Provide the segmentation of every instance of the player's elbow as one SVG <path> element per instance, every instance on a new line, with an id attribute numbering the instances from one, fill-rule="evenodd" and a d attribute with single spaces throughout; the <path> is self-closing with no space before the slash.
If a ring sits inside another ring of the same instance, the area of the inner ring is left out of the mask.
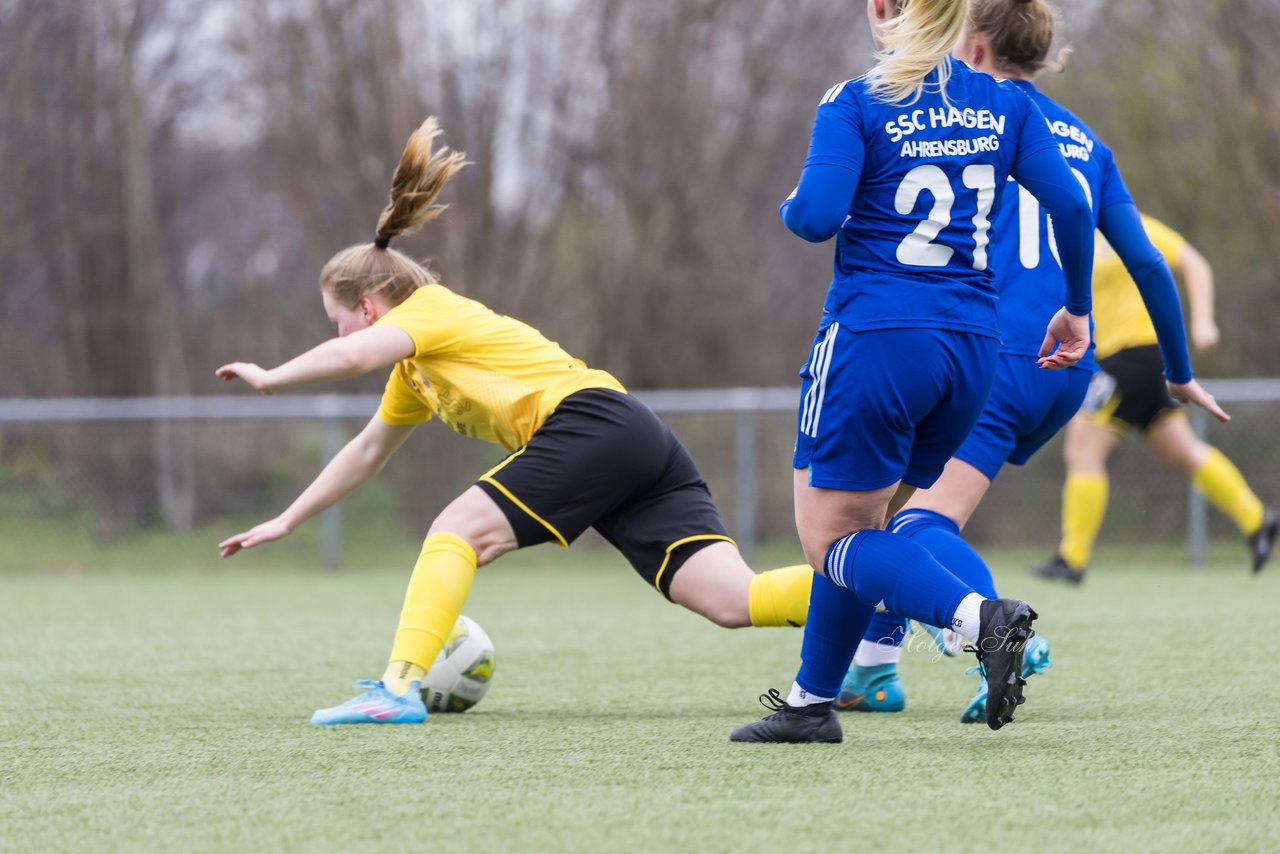
<path id="1" fill-rule="evenodd" d="M 343 376 L 358 376 L 369 372 L 380 366 L 375 353 L 372 348 L 365 346 L 363 341 L 358 338 L 343 338 L 337 340 L 336 356 L 339 368 Z"/>
<path id="2" fill-rule="evenodd" d="M 782 214 L 784 223 L 790 231 L 808 242 L 820 243 L 830 239 L 837 233 L 845 218 L 845 211 L 828 211 L 806 203 L 797 197 L 784 207 Z"/>
<path id="3" fill-rule="evenodd" d="M 1202 284 L 1212 288 L 1213 274 L 1212 268 L 1207 259 L 1190 245 L 1186 245 L 1178 255 L 1177 262 L 1177 269 L 1185 278 L 1189 285 Z"/>
<path id="4" fill-rule="evenodd" d="M 1060 210 L 1053 213 L 1054 218 L 1074 224 L 1081 232 L 1093 232 L 1092 211 L 1088 198 L 1082 193 L 1076 193 L 1064 197 L 1059 204 Z"/>
<path id="5" fill-rule="evenodd" d="M 1162 287 L 1170 281 L 1168 268 L 1164 257 L 1153 246 L 1150 251 L 1135 259 L 1131 263 L 1126 265 L 1126 270 L 1137 286 L 1140 293 L 1144 295 L 1162 296 Z M 1169 284 L 1168 299 L 1176 299 L 1176 292 Z"/>

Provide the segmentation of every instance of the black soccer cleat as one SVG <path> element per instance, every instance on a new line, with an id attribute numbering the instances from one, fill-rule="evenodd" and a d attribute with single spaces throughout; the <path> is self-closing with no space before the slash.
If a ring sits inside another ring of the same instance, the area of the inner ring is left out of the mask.
<path id="1" fill-rule="evenodd" d="M 1026 602 L 1010 599 L 983 600 L 980 607 L 979 639 L 973 649 L 982 665 L 988 688 L 986 710 L 986 721 L 990 729 L 997 730 L 1014 719 L 1014 710 L 1024 702 L 1023 689 L 1027 680 L 1021 675 L 1025 643 L 1035 634 L 1030 625 L 1039 616 Z"/>
<path id="2" fill-rule="evenodd" d="M 1075 585 L 1080 584 L 1084 579 L 1085 571 L 1073 569 L 1060 555 L 1055 555 L 1052 559 L 1030 568 L 1030 573 L 1037 577 L 1048 580 L 1060 580 Z"/>
<path id="3" fill-rule="evenodd" d="M 1270 558 L 1276 542 L 1278 532 L 1280 532 L 1280 518 L 1275 509 L 1268 508 L 1265 513 L 1263 522 L 1257 530 L 1246 539 L 1252 554 L 1252 570 L 1255 574 L 1261 571 Z"/>
<path id="4" fill-rule="evenodd" d="M 770 689 L 768 693 L 760 695 L 760 703 L 774 712 L 762 719 L 737 728 L 730 734 L 730 740 L 737 742 L 775 743 L 840 743 L 842 739 L 842 728 L 831 701 L 797 707 L 786 704 L 777 689 Z"/>

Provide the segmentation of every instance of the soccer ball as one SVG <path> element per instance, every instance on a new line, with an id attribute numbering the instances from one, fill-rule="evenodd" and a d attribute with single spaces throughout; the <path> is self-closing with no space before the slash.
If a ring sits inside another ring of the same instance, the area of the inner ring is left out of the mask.
<path id="1" fill-rule="evenodd" d="M 462 712 L 479 702 L 488 691 L 495 667 L 494 648 L 490 637 L 475 621 L 465 616 L 460 616 L 436 659 L 422 681 L 421 694 L 429 712 Z"/>

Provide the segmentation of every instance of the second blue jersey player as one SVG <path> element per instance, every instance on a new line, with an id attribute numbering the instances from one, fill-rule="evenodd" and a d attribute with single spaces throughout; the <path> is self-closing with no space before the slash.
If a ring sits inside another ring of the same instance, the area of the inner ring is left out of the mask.
<path id="1" fill-rule="evenodd" d="M 990 249 L 1007 179 L 1012 175 L 1055 216 L 1067 283 L 1065 306 L 1052 315 L 1037 353 L 1038 369 L 1068 368 L 1088 349 L 1093 223 L 1084 190 L 1069 168 L 1043 116 L 1024 91 L 949 58 L 965 21 L 966 0 L 869 0 L 868 11 L 880 53 L 870 73 L 830 88 L 819 104 L 798 189 L 780 208 L 786 227 L 811 242 L 837 237 L 835 268 L 811 356 L 804 368 L 794 458 L 797 531 L 815 575 L 797 678 L 785 700 L 777 691 L 762 697 L 774 714 L 733 731 L 734 741 L 773 742 L 840 741 L 843 733 L 832 705 L 873 611 L 884 609 L 934 625 L 949 626 L 975 644 L 989 685 L 988 725 L 998 730 L 1022 700 L 1021 660 L 1035 614 L 1026 602 L 985 597 L 951 573 L 916 542 L 882 528 L 915 489 L 931 487 L 976 422 L 996 373 L 999 345 L 997 293 Z"/>
<path id="2" fill-rule="evenodd" d="M 996 597 L 990 569 L 959 534 L 1005 462 L 1021 465 L 1063 427 L 1081 405 L 1096 367 L 1091 353 L 1067 371 L 1045 371 L 1036 366 L 1045 324 L 1061 304 L 1067 291 L 1049 217 L 1029 190 L 1010 179 L 1001 188 L 1002 204 L 996 214 L 989 254 L 998 287 L 1002 342 L 992 391 L 974 427 L 931 489 L 917 491 L 890 523 L 890 530 L 923 546 L 941 563 L 985 597 Z M 1177 292 L 1169 269 L 1147 236 L 1110 151 L 1081 120 L 1036 89 L 1031 79 L 1048 64 L 1056 12 L 1043 0 L 971 0 L 968 20 L 953 54 L 979 70 L 1007 80 L 1039 106 L 1059 147 L 1091 203 L 1093 221 L 1132 274 L 1156 327 L 1168 381 L 1178 397 L 1200 403 L 1220 417 L 1226 417 L 1193 379 Z M 905 696 L 897 671 L 906 621 L 891 612 L 880 612 L 869 625 L 837 702 L 837 709 L 867 711 L 896 711 L 904 708 Z M 1038 636 L 1029 641 L 1021 668 L 1024 677 L 1049 666 L 1048 642 Z M 985 719 L 987 687 L 985 679 L 961 715 L 965 723 Z"/>

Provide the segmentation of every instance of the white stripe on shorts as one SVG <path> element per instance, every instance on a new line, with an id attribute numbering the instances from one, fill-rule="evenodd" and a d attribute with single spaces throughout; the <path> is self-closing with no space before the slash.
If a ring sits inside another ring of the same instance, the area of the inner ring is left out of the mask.
<path id="1" fill-rule="evenodd" d="M 801 422 L 801 432 L 811 437 L 816 437 L 823 402 L 825 395 L 826 382 L 839 329 L 839 323 L 832 323 L 821 342 L 815 346 L 810 366 L 810 371 L 813 381 L 806 395 L 804 403 L 804 412 Z"/>

